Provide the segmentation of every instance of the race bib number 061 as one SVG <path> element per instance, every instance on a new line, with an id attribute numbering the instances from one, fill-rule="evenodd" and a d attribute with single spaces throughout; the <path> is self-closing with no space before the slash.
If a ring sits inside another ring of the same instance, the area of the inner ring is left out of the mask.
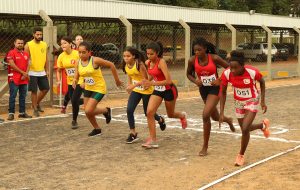
<path id="1" fill-rule="evenodd" d="M 251 98 L 252 96 L 252 94 L 250 88 L 235 88 L 236 97 L 237 96 L 243 98 Z"/>
<path id="2" fill-rule="evenodd" d="M 95 82 L 93 78 L 91 77 L 86 77 L 84 78 L 85 84 L 90 85 L 90 86 L 95 84 Z"/>
<path id="3" fill-rule="evenodd" d="M 212 81 L 216 80 L 216 76 L 214 73 L 213 75 L 207 76 L 201 76 L 202 85 L 205 86 L 213 86 L 211 85 Z"/>

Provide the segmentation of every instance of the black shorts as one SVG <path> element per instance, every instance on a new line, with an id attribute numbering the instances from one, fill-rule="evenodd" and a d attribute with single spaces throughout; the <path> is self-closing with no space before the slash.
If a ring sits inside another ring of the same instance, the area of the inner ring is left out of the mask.
<path id="1" fill-rule="evenodd" d="M 84 97 L 87 98 L 92 98 L 98 101 L 99 102 L 101 101 L 105 94 L 104 94 L 97 92 L 86 90 L 84 90 Z"/>
<path id="2" fill-rule="evenodd" d="M 206 100 L 208 95 L 210 94 L 218 96 L 219 95 L 219 91 L 220 87 L 218 86 L 201 86 L 199 89 L 200 94 L 203 100 Z"/>
<path id="3" fill-rule="evenodd" d="M 30 91 L 36 93 L 38 88 L 39 88 L 40 91 L 44 90 L 48 90 L 50 89 L 49 86 L 49 82 L 47 77 L 46 75 L 44 76 L 30 76 L 29 84 L 28 87 L 28 91 Z"/>
<path id="4" fill-rule="evenodd" d="M 154 95 L 158 96 L 162 98 L 166 101 L 171 101 L 177 99 L 178 95 L 178 91 L 176 86 L 175 85 L 171 85 L 171 89 L 169 89 L 164 91 L 160 91 L 154 90 L 152 94 L 153 95 Z"/>

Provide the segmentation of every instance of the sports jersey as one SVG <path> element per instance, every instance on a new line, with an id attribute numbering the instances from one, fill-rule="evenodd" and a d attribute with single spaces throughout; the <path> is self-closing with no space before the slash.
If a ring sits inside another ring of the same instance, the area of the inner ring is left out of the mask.
<path id="1" fill-rule="evenodd" d="M 133 66 L 132 68 L 129 68 L 127 64 L 126 63 L 125 70 L 127 74 L 131 79 L 133 84 L 135 84 L 142 81 L 143 80 L 143 76 L 141 72 L 138 70 L 137 65 L 138 64 L 140 64 L 136 62 Z M 152 86 L 147 89 L 144 89 L 143 86 L 137 86 L 132 90 L 135 92 L 143 94 L 152 94 L 154 88 Z"/>
<path id="2" fill-rule="evenodd" d="M 93 65 L 93 57 L 90 57 L 88 64 L 85 66 L 82 65 L 82 61 L 80 60 L 79 59 L 78 68 L 78 72 L 80 76 L 84 78 L 85 88 L 85 90 L 96 92 L 98 92 L 102 94 L 106 94 L 106 84 L 101 71 L 100 67 L 99 67 L 95 69 Z"/>
<path id="3" fill-rule="evenodd" d="M 34 40 L 30 40 L 32 41 L 28 42 L 28 46 L 30 51 L 31 62 L 30 67 L 30 71 L 39 72 L 43 71 L 45 70 L 44 66 L 45 68 L 47 50 L 47 46 L 46 42 L 41 41 L 38 43 L 37 44 Z"/>
<path id="4" fill-rule="evenodd" d="M 79 61 L 79 56 L 78 51 L 74 50 L 72 50 L 70 54 L 65 53 L 67 52 L 62 52 L 59 56 L 57 60 L 57 67 L 63 69 L 65 69 L 67 76 L 67 83 L 68 85 L 72 85 L 73 80 L 75 72 L 75 68 L 74 64 L 75 64 L 78 59 Z"/>
<path id="5" fill-rule="evenodd" d="M 217 68 L 212 59 L 211 54 L 208 54 L 208 64 L 205 66 L 201 66 L 199 63 L 199 61 L 198 56 L 195 56 L 195 61 L 194 65 L 195 71 L 198 77 L 202 82 L 202 85 L 205 86 L 211 86 L 211 82 L 217 79 L 218 78 L 217 69 Z"/>
<path id="6" fill-rule="evenodd" d="M 243 101 L 258 97 L 259 93 L 256 86 L 256 81 L 260 80 L 262 78 L 262 74 L 255 68 L 249 65 L 245 65 L 245 71 L 242 75 L 236 76 L 234 76 L 232 72 L 231 73 L 230 68 L 228 68 L 223 72 L 221 77 L 222 83 L 224 86 L 228 86 L 228 82 L 232 84 L 234 91 L 234 99 L 236 100 Z"/>
<path id="7" fill-rule="evenodd" d="M 155 64 L 153 68 L 150 68 L 150 62 L 151 62 L 149 59 L 148 64 L 148 74 L 152 76 L 154 81 L 161 81 L 166 80 L 166 79 L 162 71 L 158 67 L 160 60 L 159 58 L 158 60 Z M 166 85 L 164 86 L 156 86 L 155 85 L 154 90 L 159 91 L 164 91 L 172 88 L 171 87 L 170 85 Z"/>
<path id="8" fill-rule="evenodd" d="M 22 49 L 21 51 L 15 48 L 12 51 L 11 49 L 7 55 L 7 61 L 13 60 L 13 61 L 18 68 L 23 71 L 26 72 L 28 67 L 29 61 L 29 56 L 27 52 L 24 52 Z M 28 84 L 28 78 L 25 78 L 23 81 L 22 78 L 23 75 L 17 71 L 13 70 L 13 68 L 9 66 L 8 80 L 10 81 L 14 81 L 15 85 Z"/>

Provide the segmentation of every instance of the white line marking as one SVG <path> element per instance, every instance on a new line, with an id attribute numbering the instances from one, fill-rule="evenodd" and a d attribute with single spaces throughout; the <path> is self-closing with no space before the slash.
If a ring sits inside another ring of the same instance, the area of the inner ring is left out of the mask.
<path id="1" fill-rule="evenodd" d="M 27 119 L 23 119 L 12 121 L 6 121 L 2 123 L 0 123 L 0 125 L 15 123 L 23 122 L 28 121 L 43 119 L 52 118 L 63 118 L 68 117 L 68 114 L 59 114 L 57 115 L 52 115 L 40 117 L 29 118 Z"/>
<path id="2" fill-rule="evenodd" d="M 295 147 L 279 153 L 264 159 L 252 164 L 240 169 L 229 174 L 223 177 L 208 184 L 198 189 L 199 190 L 204 190 L 217 184 L 233 176 L 251 168 L 268 161 L 275 158 L 291 152 L 296 150 L 300 148 L 300 145 L 299 145 Z"/>

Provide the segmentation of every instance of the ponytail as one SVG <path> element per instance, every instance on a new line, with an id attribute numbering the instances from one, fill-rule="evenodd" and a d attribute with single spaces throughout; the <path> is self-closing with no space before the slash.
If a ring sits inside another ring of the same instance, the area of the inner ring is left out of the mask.
<path id="1" fill-rule="evenodd" d="M 145 58 L 142 52 L 141 52 L 135 48 L 130 46 L 129 46 L 125 48 L 124 52 L 128 51 L 130 54 L 134 56 L 136 61 L 137 61 L 138 65 L 137 63 L 137 68 L 139 71 L 139 64 L 145 64 Z M 126 69 L 125 71 L 126 63 L 123 58 L 122 63 L 122 69 L 125 74 L 126 74 Z"/>

